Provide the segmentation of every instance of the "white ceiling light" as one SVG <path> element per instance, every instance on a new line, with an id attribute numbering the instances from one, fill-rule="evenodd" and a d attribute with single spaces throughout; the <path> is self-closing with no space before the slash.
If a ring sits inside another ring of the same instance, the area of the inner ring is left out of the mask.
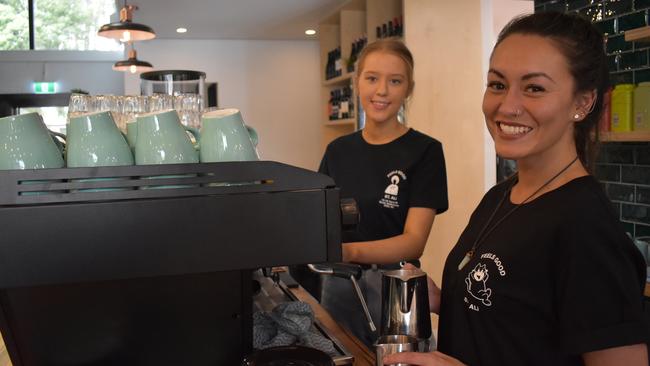
<path id="1" fill-rule="evenodd" d="M 181 27 L 180 27 L 176 29 L 176 32 L 179 33 L 185 33 L 187 32 L 187 28 Z"/>
<path id="2" fill-rule="evenodd" d="M 316 33 L 317 32 L 313 29 L 307 29 L 306 31 L 305 29 L 305 34 L 308 35 L 315 35 Z"/>

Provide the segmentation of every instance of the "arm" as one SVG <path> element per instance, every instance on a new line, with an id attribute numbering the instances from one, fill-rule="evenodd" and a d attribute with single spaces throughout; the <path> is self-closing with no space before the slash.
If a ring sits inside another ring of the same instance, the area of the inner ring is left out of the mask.
<path id="1" fill-rule="evenodd" d="M 589 352 L 582 355 L 586 366 L 612 366 L 616 365 L 637 366 L 644 366 L 648 365 L 648 350 L 646 344 L 636 344 L 634 345 L 624 346 Z"/>
<path id="2" fill-rule="evenodd" d="M 394 263 L 402 260 L 419 258 L 423 253 L 436 213 L 434 209 L 419 207 L 411 207 L 408 211 L 403 234 L 385 239 L 373 241 L 348 243 L 343 245 L 343 261 L 367 264 L 381 264 Z"/>

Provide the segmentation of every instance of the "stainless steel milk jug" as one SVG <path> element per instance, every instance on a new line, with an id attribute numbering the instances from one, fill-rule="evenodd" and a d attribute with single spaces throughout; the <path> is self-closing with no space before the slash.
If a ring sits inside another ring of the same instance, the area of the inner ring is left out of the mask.
<path id="1" fill-rule="evenodd" d="M 380 331 L 380 335 L 406 335 L 415 337 L 419 339 L 429 339 L 431 335 L 431 326 L 426 273 L 417 269 L 403 269 L 384 272 L 382 278 L 382 315 Z"/>

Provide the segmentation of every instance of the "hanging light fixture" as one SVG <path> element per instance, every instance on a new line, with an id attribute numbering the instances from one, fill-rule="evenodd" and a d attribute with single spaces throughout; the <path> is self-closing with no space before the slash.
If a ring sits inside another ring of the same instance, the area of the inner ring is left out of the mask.
<path id="1" fill-rule="evenodd" d="M 133 46 L 132 42 L 128 42 L 131 48 L 128 53 L 128 59 L 116 62 L 113 66 L 113 70 L 134 73 L 148 71 L 153 69 L 152 64 L 148 62 L 139 60 L 137 58 L 137 53 Z"/>
<path id="2" fill-rule="evenodd" d="M 127 5 L 126 0 L 120 11 L 120 22 L 106 24 L 101 27 L 98 32 L 98 35 L 119 40 L 122 42 L 127 42 L 153 39 L 156 35 L 152 28 L 146 25 L 132 22 L 132 16 L 134 11 L 138 9 L 138 7 L 134 5 Z"/>

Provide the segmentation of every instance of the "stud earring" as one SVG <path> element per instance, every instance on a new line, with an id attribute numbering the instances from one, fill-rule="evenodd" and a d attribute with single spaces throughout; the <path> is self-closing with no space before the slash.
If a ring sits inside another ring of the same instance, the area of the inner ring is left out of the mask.
<path id="1" fill-rule="evenodd" d="M 577 112 L 574 116 L 574 120 L 575 118 L 576 120 L 580 118 L 580 114 L 578 113 Z"/>

